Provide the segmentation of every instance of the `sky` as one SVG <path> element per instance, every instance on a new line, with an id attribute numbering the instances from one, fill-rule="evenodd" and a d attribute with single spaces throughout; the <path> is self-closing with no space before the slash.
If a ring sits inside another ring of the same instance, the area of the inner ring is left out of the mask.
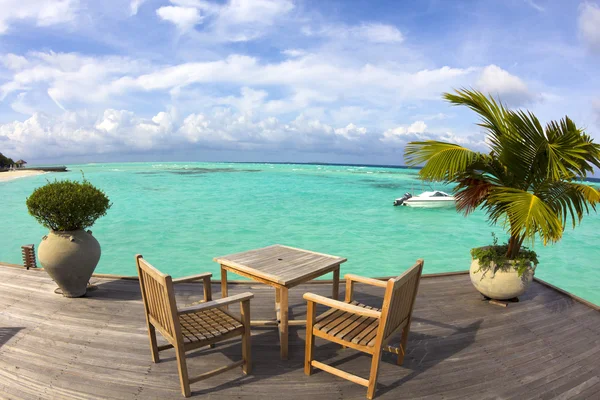
<path id="1" fill-rule="evenodd" d="M 408 141 L 431 139 L 455 142 L 477 150 L 485 150 L 485 138 L 472 111 L 448 105 L 441 93 L 468 86 L 499 97 L 507 106 L 532 110 L 543 122 L 568 116 L 600 143 L 600 1 L 554 0 L 179 0 L 0 0 L 0 152 L 15 159 L 23 158 L 31 164 L 138 161 L 278 161 L 383 164 L 403 164 L 403 149 Z"/>

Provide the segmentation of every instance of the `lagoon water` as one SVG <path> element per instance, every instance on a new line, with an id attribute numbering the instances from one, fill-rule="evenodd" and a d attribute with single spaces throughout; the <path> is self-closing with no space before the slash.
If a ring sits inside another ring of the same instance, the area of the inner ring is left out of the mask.
<path id="1" fill-rule="evenodd" d="M 102 247 L 102 257 L 95 272 L 128 275 L 135 275 L 134 254 L 140 253 L 159 269 L 177 277 L 209 270 L 218 279 L 219 266 L 212 261 L 213 257 L 278 243 L 346 257 L 349 261 L 342 265 L 342 274 L 350 272 L 369 276 L 387 276 L 399 274 L 420 258 L 425 258 L 425 273 L 465 270 L 470 266 L 469 248 L 490 244 L 492 231 L 505 240 L 502 228 L 489 226 L 483 212 L 478 211 L 466 218 L 452 209 L 418 209 L 392 206 L 393 199 L 409 191 L 418 193 L 429 188 L 418 181 L 416 170 L 329 165 L 203 163 L 126 163 L 71 165 L 67 173 L 49 174 L 0 183 L 0 221 L 2 228 L 0 239 L 0 262 L 21 263 L 20 245 L 38 242 L 46 232 L 27 212 L 24 200 L 34 189 L 55 178 L 81 179 L 81 170 L 89 181 L 106 192 L 113 204 L 107 215 L 99 220 L 92 229 Z M 541 256 L 536 276 L 600 305 L 600 215 L 591 214 L 574 230 L 568 228 L 561 243 L 545 247 L 538 243 L 533 247 Z M 436 189 L 451 190 L 440 185 Z"/>

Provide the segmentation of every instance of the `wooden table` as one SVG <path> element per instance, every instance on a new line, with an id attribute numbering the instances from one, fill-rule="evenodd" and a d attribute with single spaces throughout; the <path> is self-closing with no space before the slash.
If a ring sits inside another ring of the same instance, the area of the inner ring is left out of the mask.
<path id="1" fill-rule="evenodd" d="M 280 245 L 273 245 L 262 248 L 215 258 L 213 260 L 221 265 L 221 288 L 223 297 L 228 296 L 227 281 L 227 270 L 231 272 L 274 287 L 276 291 L 275 305 L 277 321 L 252 321 L 252 325 L 267 325 L 271 323 L 278 326 L 281 347 L 280 351 L 281 359 L 288 359 L 288 329 L 289 325 L 288 316 L 289 311 L 288 298 L 288 289 L 333 271 L 332 297 L 338 300 L 340 264 L 348 260 L 344 258 Z M 291 321 L 304 325 L 304 321 Z"/>

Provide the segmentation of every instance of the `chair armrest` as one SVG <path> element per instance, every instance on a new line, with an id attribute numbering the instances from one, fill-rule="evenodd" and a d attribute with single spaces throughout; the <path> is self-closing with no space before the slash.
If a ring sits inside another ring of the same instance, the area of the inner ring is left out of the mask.
<path id="1" fill-rule="evenodd" d="M 347 280 L 351 280 L 352 281 L 366 284 L 379 287 L 384 287 L 384 289 L 387 285 L 387 281 L 380 280 L 366 277 L 364 277 L 352 274 L 347 274 L 343 277 Z"/>
<path id="2" fill-rule="evenodd" d="M 202 279 L 206 281 L 206 280 L 211 278 L 212 277 L 212 273 L 203 273 L 201 274 L 193 275 L 175 279 L 172 280 L 173 284 L 191 282 L 196 281 Z"/>
<path id="3" fill-rule="evenodd" d="M 206 302 L 196 305 L 189 307 L 178 309 L 178 314 L 184 314 L 193 313 L 197 312 L 211 309 L 225 306 L 230 304 L 239 302 L 248 301 L 254 297 L 253 293 L 247 292 L 215 300 Z"/>
<path id="4" fill-rule="evenodd" d="M 313 302 L 344 311 L 363 316 L 373 318 L 380 318 L 381 312 L 357 306 L 341 301 L 335 300 L 322 296 L 310 293 L 306 293 L 302 296 L 305 300 Z"/>

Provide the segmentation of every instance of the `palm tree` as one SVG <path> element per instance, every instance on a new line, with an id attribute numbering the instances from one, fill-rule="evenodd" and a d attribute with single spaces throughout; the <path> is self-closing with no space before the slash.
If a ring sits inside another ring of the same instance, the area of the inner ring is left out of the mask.
<path id="1" fill-rule="evenodd" d="M 569 219 L 574 227 L 600 202 L 600 192 L 595 188 L 581 182 L 595 167 L 600 168 L 600 146 L 569 118 L 549 122 L 544 128 L 536 116 L 528 111 L 510 110 L 498 100 L 474 90 L 461 89 L 451 93 L 446 93 L 442 96 L 453 105 L 466 106 L 480 115 L 481 122 L 477 124 L 486 131 L 490 153 L 477 152 L 456 144 L 430 140 L 426 141 L 410 142 L 405 149 L 405 161 L 412 166 L 424 164 L 418 175 L 424 180 L 457 183 L 454 190 L 457 201 L 457 210 L 467 215 L 479 207 L 486 212 L 492 224 L 501 223 L 510 235 L 506 257 L 511 260 L 516 259 L 525 240 L 533 242 L 538 235 L 544 244 L 560 241 Z"/>

